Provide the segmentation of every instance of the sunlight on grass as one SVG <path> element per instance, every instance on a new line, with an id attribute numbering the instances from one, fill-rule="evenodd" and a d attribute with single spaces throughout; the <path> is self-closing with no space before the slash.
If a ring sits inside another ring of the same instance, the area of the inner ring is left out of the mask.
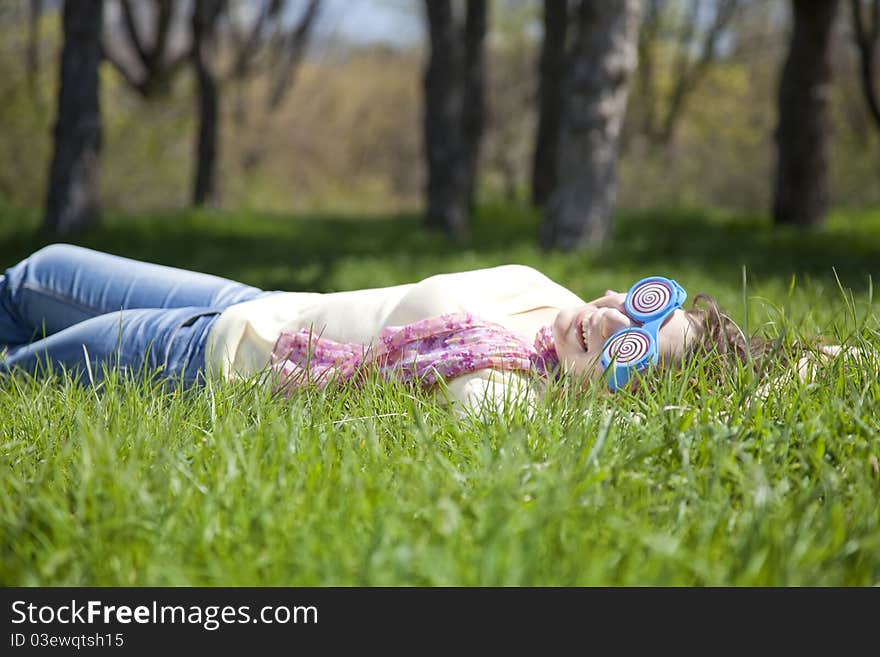
<path id="1" fill-rule="evenodd" d="M 809 381 L 786 378 L 783 365 L 775 365 L 779 384 L 768 388 L 747 371 L 733 372 L 719 381 L 706 362 L 665 374 L 648 390 L 611 396 L 595 386 L 584 392 L 554 387 L 535 409 L 516 404 L 503 412 L 459 419 L 433 396 L 392 383 L 368 381 L 363 388 L 273 398 L 267 387 L 245 382 L 182 393 L 147 378 L 120 378 L 111 372 L 98 390 L 77 386 L 64 377 L 38 380 L 19 376 L 0 382 L 0 585 L 880 585 L 880 355 L 880 333 L 870 285 L 880 270 L 880 232 L 864 230 L 862 221 L 879 225 L 877 215 L 836 216 L 826 232 L 804 235 L 771 230 L 760 220 L 678 212 L 622 217 L 608 249 L 588 254 L 546 254 L 534 247 L 535 214 L 499 205 L 482 209 L 471 242 L 460 248 L 419 230 L 414 216 L 361 220 L 210 214 L 110 219 L 80 242 L 110 252 L 228 275 L 266 288 L 332 290 L 394 284 L 445 271 L 515 262 L 533 265 L 587 299 L 654 272 L 674 277 L 690 291 L 713 293 L 736 320 L 779 340 L 782 351 L 820 336 L 862 349 L 854 359 L 834 359 Z M 42 244 L 40 237 L 2 220 L 1 262 L 10 264 Z"/>

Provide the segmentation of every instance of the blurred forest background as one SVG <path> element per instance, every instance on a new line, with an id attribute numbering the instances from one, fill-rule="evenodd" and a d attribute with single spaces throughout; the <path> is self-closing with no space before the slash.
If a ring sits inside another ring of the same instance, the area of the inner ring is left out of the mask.
<path id="1" fill-rule="evenodd" d="M 548 130 L 580 148 L 600 149 L 564 135 L 608 104 L 622 122 L 618 137 L 612 118 L 598 127 L 611 151 L 618 151 L 616 197 L 612 178 L 597 177 L 611 211 L 695 207 L 762 215 L 776 214 L 779 223 L 821 224 L 825 208 L 860 209 L 880 206 L 880 119 L 876 97 L 880 26 L 879 0 L 649 0 L 614 3 L 523 0 L 468 1 L 366 0 L 68 0 L 4 0 L 0 5 L 0 201 L 5 216 L 40 210 L 49 229 L 61 234 L 98 220 L 99 212 L 144 213 L 193 205 L 284 213 L 321 212 L 358 214 L 427 213 L 428 223 L 459 237 L 467 234 L 467 213 L 474 203 L 501 199 L 548 208 L 558 184 L 582 185 L 590 153 L 552 154 L 543 166 L 536 151 L 556 93 L 557 115 Z M 82 199 L 81 190 L 52 195 L 48 182 L 65 185 L 53 137 L 57 115 L 70 120 L 70 106 L 82 109 L 88 86 L 74 80 L 88 74 L 88 42 L 99 71 L 96 114 L 67 130 L 91 147 L 94 199 Z M 787 219 L 779 214 L 779 138 L 804 116 L 797 90 L 818 104 L 818 121 L 787 136 L 803 150 L 786 156 L 795 162 L 819 158 L 818 170 L 794 171 L 803 189 L 816 189 L 816 176 L 827 176 L 827 199 L 818 199 L 818 217 Z M 601 233 L 560 240 L 544 231 L 546 246 L 583 246 L 603 241 Z M 610 56 L 604 82 L 578 70 L 579 61 L 595 68 Z M 71 91 L 65 101 L 60 63 L 68 57 Z M 539 179 L 555 166 L 574 183 Z M 69 10 L 67 26 L 71 50 L 64 52 L 64 10 Z M 792 69 L 787 93 L 783 68 L 787 58 Z M 785 116 L 784 103 L 794 104 L 794 115 Z M 80 203 L 79 213 L 58 208 Z"/>

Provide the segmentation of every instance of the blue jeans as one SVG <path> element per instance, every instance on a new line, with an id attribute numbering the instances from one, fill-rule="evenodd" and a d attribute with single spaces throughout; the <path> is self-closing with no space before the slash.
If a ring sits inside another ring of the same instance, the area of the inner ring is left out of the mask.
<path id="1" fill-rule="evenodd" d="M 186 388 L 204 378 L 206 341 L 211 327 L 225 307 L 272 293 L 215 276 L 137 261 L 65 244 L 53 244 L 42 249 L 0 275 L 0 374 L 17 368 L 35 375 L 49 363 L 56 372 L 62 367 L 84 382 L 102 380 L 105 367 L 135 373 L 147 368 L 165 378 L 180 380 Z"/>

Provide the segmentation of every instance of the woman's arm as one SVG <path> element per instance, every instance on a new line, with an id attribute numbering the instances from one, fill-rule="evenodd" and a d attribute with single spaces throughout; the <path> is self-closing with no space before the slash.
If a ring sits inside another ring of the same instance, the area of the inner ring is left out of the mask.
<path id="1" fill-rule="evenodd" d="M 798 360 L 797 369 L 798 376 L 802 382 L 807 382 L 814 381 L 820 374 L 820 367 L 826 366 L 834 359 L 841 357 L 846 358 L 849 364 L 855 364 L 858 358 L 865 355 L 859 348 L 853 347 L 846 347 L 842 345 L 824 345 L 817 348 L 817 351 L 803 356 Z"/>
<path id="2" fill-rule="evenodd" d="M 516 372 L 484 369 L 456 377 L 446 382 L 444 392 L 454 411 L 460 418 L 473 413 L 484 418 L 493 413 L 504 412 L 521 404 L 530 409 L 536 400 L 536 392 L 528 377 Z"/>

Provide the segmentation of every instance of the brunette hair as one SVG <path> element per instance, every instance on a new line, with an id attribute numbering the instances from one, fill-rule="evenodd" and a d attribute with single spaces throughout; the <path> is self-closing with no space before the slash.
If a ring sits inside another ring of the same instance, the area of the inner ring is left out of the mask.
<path id="1" fill-rule="evenodd" d="M 684 311 L 693 326 L 699 327 L 697 338 L 689 345 L 683 357 L 683 363 L 701 354 L 714 356 L 718 364 L 729 368 L 739 364 L 758 373 L 764 369 L 769 357 L 776 357 L 783 362 L 788 362 L 788 356 L 781 348 L 781 340 L 775 340 L 757 336 L 748 337 L 737 323 L 726 314 L 711 296 L 702 293 L 695 296 L 691 309 Z"/>

